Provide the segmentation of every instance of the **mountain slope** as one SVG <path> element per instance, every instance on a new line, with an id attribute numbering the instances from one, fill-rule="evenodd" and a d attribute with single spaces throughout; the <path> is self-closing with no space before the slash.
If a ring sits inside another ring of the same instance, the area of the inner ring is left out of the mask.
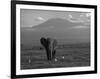
<path id="1" fill-rule="evenodd" d="M 22 42 L 30 44 L 34 43 L 38 44 L 37 43 L 39 44 L 40 43 L 39 41 L 41 37 L 47 37 L 45 38 L 50 37 L 58 39 L 56 40 L 58 41 L 67 42 L 71 41 L 69 42 L 77 42 L 75 41 L 85 42 L 89 41 L 90 37 L 90 29 L 68 29 L 76 26 L 85 26 L 85 24 L 80 22 L 79 23 L 71 22 L 65 19 L 57 18 L 53 18 L 55 19 L 50 19 L 43 23 L 33 27 L 26 28 L 22 28 L 21 33 L 21 38 Z M 35 41 L 33 40 L 37 40 L 37 42 Z"/>
<path id="2" fill-rule="evenodd" d="M 70 28 L 76 26 L 85 26 L 85 24 L 80 22 L 76 22 L 75 24 L 75 22 L 71 22 L 65 19 L 57 18 L 53 18 L 55 19 L 50 19 L 43 23 L 39 25 L 34 26 L 33 28 L 41 29 L 52 28 L 60 29 L 63 28 Z"/>

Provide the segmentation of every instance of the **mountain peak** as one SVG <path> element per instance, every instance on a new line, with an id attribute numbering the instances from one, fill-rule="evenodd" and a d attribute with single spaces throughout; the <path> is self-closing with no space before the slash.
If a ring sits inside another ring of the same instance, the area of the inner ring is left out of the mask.
<path id="1" fill-rule="evenodd" d="M 53 26 L 59 28 L 71 27 L 76 26 L 84 25 L 85 24 L 78 22 L 80 23 L 75 23 L 68 21 L 70 20 L 59 18 L 51 18 L 53 19 L 49 19 L 43 23 L 40 24 L 33 27 L 34 28 L 40 28 L 38 29 L 43 28 L 41 29 L 46 28 Z"/>

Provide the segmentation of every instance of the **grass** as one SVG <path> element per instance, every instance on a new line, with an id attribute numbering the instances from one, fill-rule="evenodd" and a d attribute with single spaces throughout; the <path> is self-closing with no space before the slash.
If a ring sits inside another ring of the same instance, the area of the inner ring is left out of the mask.
<path id="1" fill-rule="evenodd" d="M 40 46 L 35 46 L 28 48 L 28 45 L 25 49 L 25 45 L 22 49 L 21 52 L 21 69 L 35 69 L 48 68 L 52 68 L 67 67 L 79 67 L 86 66 L 90 66 L 90 47 L 88 43 L 83 43 L 79 44 L 70 44 L 66 45 L 68 44 L 59 45 L 57 50 L 56 55 L 57 61 L 51 61 L 51 62 L 47 60 L 46 55 L 46 53 L 44 49 L 38 49 L 42 47 Z M 64 55 L 64 59 L 62 58 Z"/>

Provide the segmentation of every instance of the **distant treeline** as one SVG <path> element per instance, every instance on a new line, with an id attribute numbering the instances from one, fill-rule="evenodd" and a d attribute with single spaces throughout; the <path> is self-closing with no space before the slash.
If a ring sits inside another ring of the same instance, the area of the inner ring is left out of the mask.
<path id="1" fill-rule="evenodd" d="M 67 49 L 72 48 L 89 48 L 90 47 L 90 43 L 75 43 L 73 44 L 61 44 L 57 46 L 57 49 L 66 49 L 69 48 Z M 32 45 L 34 46 L 30 45 L 27 45 L 21 44 L 21 50 L 43 50 L 45 49 L 41 46 L 36 46 Z"/>

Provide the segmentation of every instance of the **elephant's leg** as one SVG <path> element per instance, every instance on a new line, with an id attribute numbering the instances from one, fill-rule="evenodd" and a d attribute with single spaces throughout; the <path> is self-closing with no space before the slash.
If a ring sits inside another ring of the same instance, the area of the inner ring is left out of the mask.
<path id="1" fill-rule="evenodd" d="M 54 38 L 53 45 L 53 60 L 55 58 L 57 45 L 57 42 Z"/>
<path id="2" fill-rule="evenodd" d="M 48 52 L 49 60 L 52 60 L 51 50 L 49 48 Z"/>
<path id="3" fill-rule="evenodd" d="M 47 49 L 46 52 L 47 58 L 48 60 L 52 60 L 52 56 L 51 53 L 52 53 L 50 49 Z"/>
<path id="4" fill-rule="evenodd" d="M 52 59 L 54 59 L 56 54 L 56 50 L 53 50 L 52 55 Z"/>
<path id="5" fill-rule="evenodd" d="M 50 60 L 49 51 L 50 50 L 46 49 L 46 55 L 48 60 Z"/>

